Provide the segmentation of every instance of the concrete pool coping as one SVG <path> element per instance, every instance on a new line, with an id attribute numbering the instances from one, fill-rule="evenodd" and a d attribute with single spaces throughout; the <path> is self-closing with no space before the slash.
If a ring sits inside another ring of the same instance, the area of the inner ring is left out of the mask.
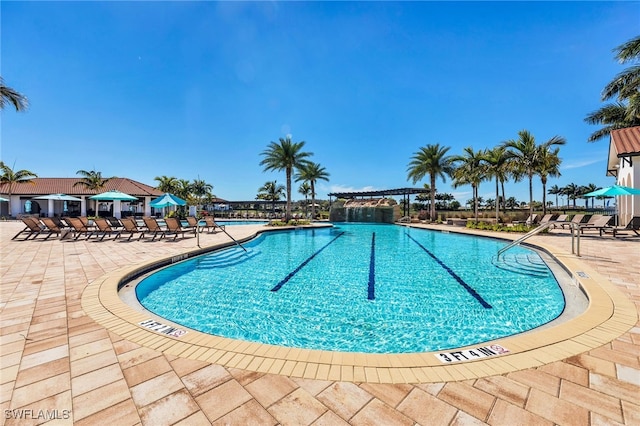
<path id="1" fill-rule="evenodd" d="M 334 352 L 281 347 L 219 337 L 191 330 L 180 337 L 170 337 L 138 325 L 152 318 L 149 313 L 140 312 L 123 302 L 118 293 L 118 288 L 128 280 L 158 266 L 172 263 L 229 245 L 221 244 L 123 268 L 102 276 L 87 286 L 82 297 L 82 307 L 89 316 L 108 330 L 134 343 L 175 356 L 208 362 L 239 369 L 310 379 L 378 383 L 424 383 L 458 381 L 496 375 L 540 366 L 591 350 L 615 339 L 636 325 L 637 317 L 635 306 L 611 283 L 577 258 L 539 242 L 534 246 L 548 253 L 561 263 L 589 298 L 589 305 L 584 313 L 559 325 L 542 330 L 495 340 L 485 344 L 463 347 L 460 351 L 497 344 L 508 349 L 508 354 L 449 364 L 443 364 L 435 354 L 457 352 L 456 350 L 406 354 L 369 354 Z M 481 233 L 460 229 L 418 226 L 422 228 L 477 235 Z M 504 235 L 504 239 L 516 239 L 511 235 Z"/>

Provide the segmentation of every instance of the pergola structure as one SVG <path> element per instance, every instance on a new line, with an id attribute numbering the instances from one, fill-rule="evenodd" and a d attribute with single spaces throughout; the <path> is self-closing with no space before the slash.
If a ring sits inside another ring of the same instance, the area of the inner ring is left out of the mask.
<path id="1" fill-rule="evenodd" d="M 381 197 L 398 195 L 402 195 L 403 199 L 403 215 L 407 217 L 407 211 L 409 204 L 409 196 L 415 194 L 430 193 L 431 189 L 419 188 L 400 188 L 396 189 L 382 190 L 373 191 L 341 192 L 328 193 L 330 204 L 332 203 L 332 197 L 350 199 L 355 199 L 359 197 L 363 198 L 368 197 L 372 198 L 375 197 Z"/>

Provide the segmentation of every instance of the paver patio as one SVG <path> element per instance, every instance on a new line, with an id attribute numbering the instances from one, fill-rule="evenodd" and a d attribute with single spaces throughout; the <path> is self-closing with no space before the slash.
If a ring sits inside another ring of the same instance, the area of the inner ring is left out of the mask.
<path id="1" fill-rule="evenodd" d="M 0 319 L 0 393 L 4 424 L 42 424 L 53 416 L 55 424 L 170 425 L 174 424 L 339 425 L 535 424 L 590 425 L 640 424 L 640 330 L 637 313 L 640 302 L 640 237 L 611 238 L 588 235 L 581 239 L 581 261 L 614 284 L 635 306 L 635 326 L 612 341 L 570 358 L 533 368 L 469 380 L 434 383 L 401 384 L 305 379 L 303 374 L 282 375 L 286 368 L 284 360 L 277 375 L 260 372 L 260 368 L 236 368 L 175 356 L 134 342 L 100 325 L 83 311 L 81 300 L 84 289 L 103 275 L 137 263 L 172 256 L 195 248 L 195 237 L 176 241 L 62 241 L 51 238 L 46 241 L 10 241 L 23 226 L 17 222 L 1 222 L 0 227 Z M 567 231 L 555 230 L 548 235 L 537 235 L 529 241 L 554 247 L 570 256 L 571 242 Z M 228 238 L 221 233 L 200 235 L 202 246 L 226 242 Z M 234 236 L 240 238 L 255 232 L 255 227 L 229 227 Z"/>

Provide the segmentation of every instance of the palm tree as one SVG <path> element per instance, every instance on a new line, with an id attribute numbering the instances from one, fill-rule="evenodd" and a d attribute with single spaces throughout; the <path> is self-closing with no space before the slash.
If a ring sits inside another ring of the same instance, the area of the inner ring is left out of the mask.
<path id="1" fill-rule="evenodd" d="M 15 171 L 1 160 L 0 162 L 0 181 L 3 187 L 6 186 L 5 190 L 8 195 L 8 212 L 11 216 L 11 196 L 16 184 L 21 183 L 26 183 L 35 184 L 32 178 L 38 178 L 36 174 L 28 170 L 21 170 Z"/>
<path id="2" fill-rule="evenodd" d="M 267 181 L 263 186 L 258 189 L 259 192 L 255 198 L 272 202 L 272 213 L 276 212 L 275 211 L 275 202 L 279 201 L 285 190 L 285 188 L 282 184 L 278 185 L 276 180 L 272 181 Z"/>
<path id="3" fill-rule="evenodd" d="M 174 189 L 177 196 L 183 199 L 190 201 L 195 201 L 192 198 L 192 185 L 190 181 L 185 179 L 180 179 L 176 181 L 176 185 Z"/>
<path id="4" fill-rule="evenodd" d="M 487 167 L 487 171 L 488 177 L 494 177 L 496 181 L 495 189 L 496 191 L 496 201 L 495 205 L 496 209 L 496 220 L 499 220 L 500 197 L 499 190 L 499 184 L 502 188 L 502 200 L 505 200 L 504 187 L 504 182 L 508 177 L 510 164 L 509 161 L 509 157 L 507 154 L 506 148 L 502 146 L 498 146 L 486 152 L 485 160 Z"/>
<path id="5" fill-rule="evenodd" d="M 89 171 L 83 170 L 79 170 L 75 173 L 83 177 L 75 183 L 74 182 L 74 187 L 79 185 L 84 187 L 89 190 L 94 191 L 98 191 L 104 188 L 105 184 L 112 178 L 104 178 L 101 173 L 101 172 L 93 170 Z M 98 210 L 97 208 L 98 204 L 98 200 L 95 200 L 95 208 L 94 212 L 97 214 Z"/>
<path id="6" fill-rule="evenodd" d="M 174 176 L 169 177 L 165 175 L 159 176 L 154 178 L 158 183 L 156 189 L 165 193 L 175 193 L 177 185 L 177 180 Z"/>
<path id="7" fill-rule="evenodd" d="M 536 145 L 535 137 L 528 130 L 522 130 L 518 133 L 519 137 L 515 140 L 508 140 L 502 144 L 508 149 L 508 155 L 515 163 L 519 172 L 527 176 L 529 180 L 529 215 L 533 215 L 533 176 L 537 173 L 540 166 L 540 159 L 541 153 L 555 145 L 564 145 L 565 139 L 559 136 L 555 136 L 540 146 Z"/>
<path id="8" fill-rule="evenodd" d="M 587 115 L 585 121 L 590 124 L 602 124 L 606 126 L 592 134 L 588 139 L 590 143 L 609 135 L 612 130 L 640 125 L 640 65 L 635 64 L 624 70 L 605 86 L 601 96 L 602 102 L 616 98 L 616 103 L 610 103 Z M 620 63 L 624 63 L 640 60 L 640 35 L 614 48 L 615 57 Z"/>
<path id="9" fill-rule="evenodd" d="M 436 189 L 436 181 L 439 176 L 445 182 L 445 175 L 451 175 L 453 169 L 451 163 L 451 157 L 446 155 L 450 147 L 442 147 L 438 144 L 428 144 L 413 155 L 407 169 L 408 175 L 407 180 L 411 179 L 414 185 L 428 174 L 430 177 L 431 200 L 430 207 L 430 220 L 434 221 L 436 217 L 435 199 Z"/>
<path id="10" fill-rule="evenodd" d="M 6 103 L 12 104 L 18 112 L 26 110 L 28 106 L 28 101 L 26 97 L 15 90 L 9 87 L 5 86 L 4 81 L 2 77 L 0 77 L 0 110 L 4 109 Z"/>
<path id="11" fill-rule="evenodd" d="M 559 206 L 558 205 L 558 195 L 561 194 L 561 188 L 556 185 L 552 185 L 547 191 L 547 193 L 551 195 L 555 195 L 556 200 L 555 201 L 556 210 Z"/>
<path id="12" fill-rule="evenodd" d="M 317 163 L 311 162 L 306 162 L 298 169 L 298 173 L 295 177 L 296 181 L 300 181 L 309 182 L 311 189 L 311 196 L 312 200 L 311 209 L 311 220 L 315 220 L 315 195 L 316 197 L 315 185 L 318 180 L 328 181 L 329 175 L 324 167 Z"/>
<path id="13" fill-rule="evenodd" d="M 260 154 L 264 157 L 260 164 L 264 167 L 264 171 L 280 171 L 284 170 L 286 174 L 286 214 L 285 218 L 288 222 L 291 218 L 291 195 L 292 177 L 294 169 L 299 169 L 308 162 L 307 157 L 311 156 L 311 153 L 302 151 L 305 141 L 293 142 L 289 135 L 285 138 L 280 138 L 278 143 L 272 141 L 266 150 Z"/>
<path id="14" fill-rule="evenodd" d="M 592 192 L 600 188 L 594 184 L 592 183 L 587 184 L 589 185 L 581 186 L 580 189 L 582 194 L 586 194 L 590 192 Z M 584 197 L 585 199 L 585 208 L 588 208 L 588 198 L 590 197 Z M 595 206 L 595 197 L 592 197 L 592 208 L 596 207 Z"/>
<path id="15" fill-rule="evenodd" d="M 474 211 L 475 220 L 478 221 L 478 208 L 479 200 L 478 193 L 479 185 L 486 177 L 486 166 L 484 163 L 486 151 L 484 150 L 474 151 L 472 147 L 468 147 L 463 150 L 465 154 L 451 157 L 450 161 L 456 165 L 452 173 L 454 188 L 464 185 L 471 185 L 473 193 Z"/>
<path id="16" fill-rule="evenodd" d="M 558 177 L 561 175 L 559 167 L 561 163 L 561 160 L 558 155 L 559 153 L 559 147 L 552 151 L 547 147 L 543 145 L 539 147 L 540 151 L 538 161 L 537 173 L 540 177 L 543 188 L 543 195 L 542 199 L 543 211 L 543 216 L 546 215 L 546 211 L 547 207 L 546 198 L 547 193 L 546 188 L 547 181 L 549 176 L 554 177 Z"/>
<path id="17" fill-rule="evenodd" d="M 311 187 L 309 183 L 305 181 L 300 186 L 298 190 L 299 193 L 305 197 L 305 206 L 304 211 L 306 217 L 307 214 L 308 202 L 308 198 L 311 193 Z"/>
<path id="18" fill-rule="evenodd" d="M 199 206 L 203 204 L 204 200 L 207 196 L 212 194 L 213 187 L 214 186 L 201 179 L 194 179 L 191 185 L 191 192 L 197 201 L 197 205 Z"/>
<path id="19" fill-rule="evenodd" d="M 573 207 L 575 210 L 576 206 L 576 199 L 580 194 L 580 187 L 573 183 L 571 183 L 562 188 L 562 192 L 566 195 L 568 200 L 573 200 Z"/>

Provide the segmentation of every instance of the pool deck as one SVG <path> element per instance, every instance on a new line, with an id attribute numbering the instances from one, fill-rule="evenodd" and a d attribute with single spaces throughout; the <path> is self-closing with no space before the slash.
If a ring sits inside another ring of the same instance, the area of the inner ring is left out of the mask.
<path id="1" fill-rule="evenodd" d="M 581 258 L 571 255 L 571 239 L 567 230 L 555 230 L 528 240 L 554 254 L 571 270 L 587 275 L 579 280 L 594 299 L 586 315 L 543 334 L 500 342 L 514 353 L 481 361 L 444 366 L 431 354 L 386 358 L 338 354 L 326 355 L 318 351 L 284 350 L 201 335 L 191 331 L 176 340 L 136 325 L 149 316 L 133 311 L 113 295 L 119 278 L 146 263 L 196 250 L 196 238 L 173 241 L 111 241 L 10 240 L 23 226 L 17 222 L 1 222 L 0 227 L 0 327 L 2 424 L 41 424 L 46 416 L 57 417 L 58 424 L 159 424 L 358 425 L 374 424 L 397 425 L 481 424 L 592 425 L 640 424 L 640 329 L 637 316 L 640 302 L 640 236 L 600 237 L 594 231 L 581 237 Z M 221 233 L 200 235 L 202 247 L 228 242 L 228 237 Z M 248 236 L 261 226 L 227 227 L 236 239 Z M 468 232 L 461 228 L 435 224 L 434 229 Z M 492 232 L 474 232 L 494 236 Z"/>

